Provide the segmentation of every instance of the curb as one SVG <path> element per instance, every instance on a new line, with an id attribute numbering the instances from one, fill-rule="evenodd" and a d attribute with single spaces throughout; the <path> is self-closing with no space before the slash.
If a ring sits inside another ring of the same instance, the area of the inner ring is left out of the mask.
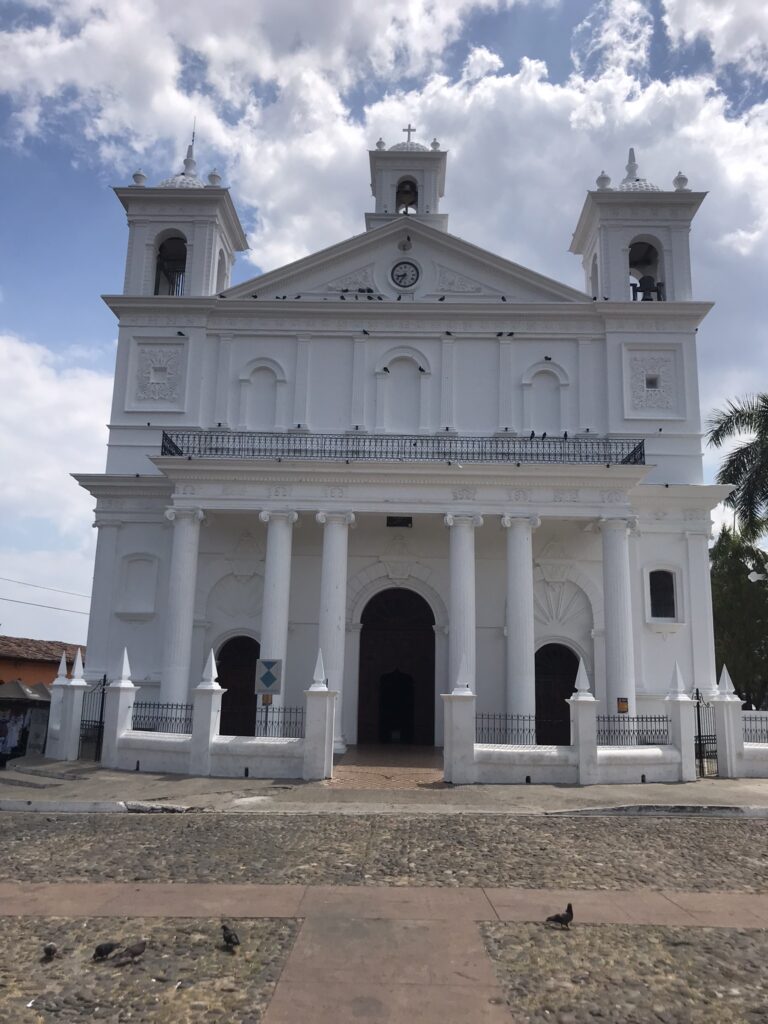
<path id="1" fill-rule="evenodd" d="M 642 804 L 566 810 L 549 811 L 543 812 L 548 816 L 607 816 L 611 815 L 622 816 L 684 816 L 707 817 L 737 817 L 761 819 L 768 818 L 768 807 L 758 806 L 712 805 L 664 805 Z"/>
<path id="2" fill-rule="evenodd" d="M 138 801 L 66 801 L 44 800 L 0 799 L 0 811 L 14 812 L 23 811 L 37 813 L 185 813 L 198 810 L 198 808 L 172 804 L 160 804 Z"/>

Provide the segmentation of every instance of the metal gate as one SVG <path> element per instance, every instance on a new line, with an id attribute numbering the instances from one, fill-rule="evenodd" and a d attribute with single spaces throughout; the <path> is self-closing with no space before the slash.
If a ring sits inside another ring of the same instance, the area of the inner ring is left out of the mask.
<path id="1" fill-rule="evenodd" d="M 718 777 L 717 745 L 714 707 L 705 701 L 698 689 L 694 691 L 695 713 L 695 748 L 697 778 Z"/>
<path id="2" fill-rule="evenodd" d="M 86 760 L 100 761 L 103 737 L 105 700 L 107 685 L 107 678 L 105 674 L 101 680 L 84 693 L 80 727 L 79 759 Z"/>

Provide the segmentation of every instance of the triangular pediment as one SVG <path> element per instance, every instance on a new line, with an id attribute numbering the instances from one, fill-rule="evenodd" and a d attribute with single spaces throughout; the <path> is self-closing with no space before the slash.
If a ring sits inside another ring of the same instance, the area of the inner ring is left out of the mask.
<path id="1" fill-rule="evenodd" d="M 398 297 L 409 302 L 520 303 L 560 303 L 590 301 L 585 294 L 416 220 L 404 217 L 229 289 L 225 294 L 228 298 L 256 297 L 266 300 L 332 300 L 343 297 L 357 301 L 398 301 Z"/>

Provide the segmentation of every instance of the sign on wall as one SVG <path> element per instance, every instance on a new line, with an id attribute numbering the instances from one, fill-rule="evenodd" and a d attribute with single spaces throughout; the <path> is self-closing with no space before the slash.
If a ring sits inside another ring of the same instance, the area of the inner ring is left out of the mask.
<path id="1" fill-rule="evenodd" d="M 255 694 L 281 694 L 282 670 L 282 661 L 279 659 L 258 659 L 256 665 L 256 671 Z"/>

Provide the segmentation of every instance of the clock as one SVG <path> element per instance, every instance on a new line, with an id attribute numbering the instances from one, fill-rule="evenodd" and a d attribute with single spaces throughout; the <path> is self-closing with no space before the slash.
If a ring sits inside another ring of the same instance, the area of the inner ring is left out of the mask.
<path id="1" fill-rule="evenodd" d="M 409 261 L 400 261 L 392 267 L 391 276 L 392 280 L 397 287 L 404 288 L 408 288 L 414 286 L 418 281 L 420 274 L 418 267 L 413 263 Z"/>

